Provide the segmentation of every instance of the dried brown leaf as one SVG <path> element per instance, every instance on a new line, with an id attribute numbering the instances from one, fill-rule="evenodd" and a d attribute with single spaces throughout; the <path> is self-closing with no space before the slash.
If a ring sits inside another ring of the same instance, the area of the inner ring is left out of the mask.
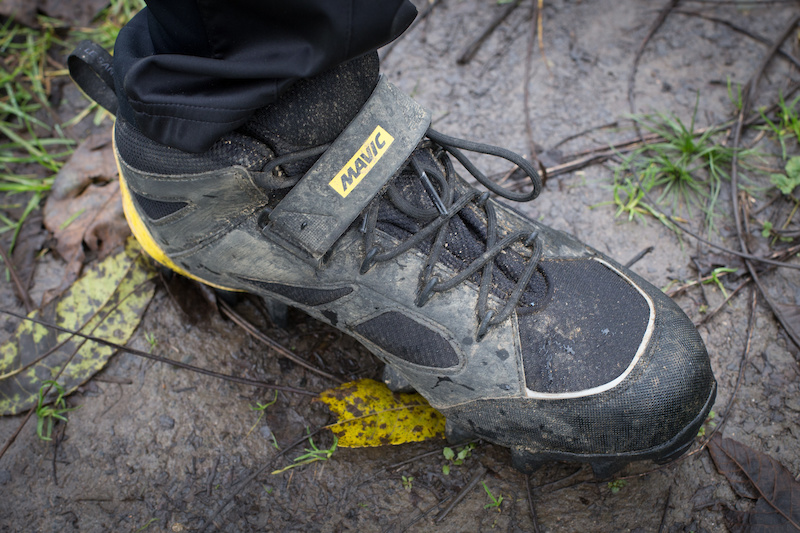
<path id="1" fill-rule="evenodd" d="M 732 531 L 749 532 L 753 533 L 768 532 L 800 531 L 800 485 L 783 465 L 766 454 L 752 449 L 732 439 L 723 439 L 717 433 L 709 443 L 709 450 L 718 470 L 730 481 L 735 491 L 742 496 L 748 491 L 742 487 L 744 475 L 759 499 L 754 510 L 750 512 L 743 512 L 730 510 L 725 514 Z"/>
<path id="2" fill-rule="evenodd" d="M 65 276 L 60 285 L 45 295 L 45 302 L 69 287 L 79 276 L 85 257 L 84 246 L 98 255 L 101 259 L 123 244 L 130 233 L 123 214 L 117 178 L 117 171 L 109 134 L 97 134 L 86 139 L 78 148 L 56 177 L 44 210 L 44 224 L 53 234 L 57 243 L 55 249 L 67 263 Z"/>

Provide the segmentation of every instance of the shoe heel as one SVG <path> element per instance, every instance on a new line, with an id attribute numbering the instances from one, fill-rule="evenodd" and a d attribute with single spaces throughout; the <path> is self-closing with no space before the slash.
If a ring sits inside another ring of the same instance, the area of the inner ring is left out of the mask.
<path id="1" fill-rule="evenodd" d="M 265 307 L 270 318 L 274 325 L 285 330 L 288 326 L 288 306 L 282 302 L 269 298 L 264 297 L 263 300 Z"/>

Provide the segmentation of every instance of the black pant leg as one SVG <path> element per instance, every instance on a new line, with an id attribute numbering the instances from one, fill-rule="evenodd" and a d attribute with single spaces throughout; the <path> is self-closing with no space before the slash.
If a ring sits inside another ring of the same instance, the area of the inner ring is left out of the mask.
<path id="1" fill-rule="evenodd" d="M 148 0 L 148 6 L 122 29 L 115 45 L 114 68 L 121 115 L 153 140 L 188 151 L 203 151 L 222 135 L 242 125 L 254 111 L 271 103 L 296 79 L 310 77 L 386 44 L 401 34 L 416 16 L 416 8 L 406 0 Z"/>

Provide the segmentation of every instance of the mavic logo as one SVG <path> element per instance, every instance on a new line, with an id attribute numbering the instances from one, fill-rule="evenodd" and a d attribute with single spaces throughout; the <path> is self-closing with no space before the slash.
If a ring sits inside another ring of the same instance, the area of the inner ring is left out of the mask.
<path id="1" fill-rule="evenodd" d="M 380 126 L 377 126 L 357 152 L 328 184 L 344 198 L 359 184 L 389 148 L 395 139 Z"/>

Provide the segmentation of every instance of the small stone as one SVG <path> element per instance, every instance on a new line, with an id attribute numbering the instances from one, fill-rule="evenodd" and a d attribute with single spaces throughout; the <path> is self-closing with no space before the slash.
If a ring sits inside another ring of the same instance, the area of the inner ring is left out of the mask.
<path id="1" fill-rule="evenodd" d="M 787 397 L 786 401 L 785 402 L 786 407 L 794 411 L 796 411 L 800 412 L 800 398 L 796 397 Z"/>
<path id="2" fill-rule="evenodd" d="M 769 397 L 768 402 L 770 408 L 775 409 L 780 409 L 783 405 L 783 398 L 778 394 L 774 394 Z"/>
<path id="3" fill-rule="evenodd" d="M 11 475 L 10 471 L 6 470 L 0 470 L 0 485 L 4 485 L 11 481 Z"/>
<path id="4" fill-rule="evenodd" d="M 160 415 L 158 421 L 161 428 L 166 430 L 173 429 L 175 425 L 175 420 L 167 415 Z"/>

